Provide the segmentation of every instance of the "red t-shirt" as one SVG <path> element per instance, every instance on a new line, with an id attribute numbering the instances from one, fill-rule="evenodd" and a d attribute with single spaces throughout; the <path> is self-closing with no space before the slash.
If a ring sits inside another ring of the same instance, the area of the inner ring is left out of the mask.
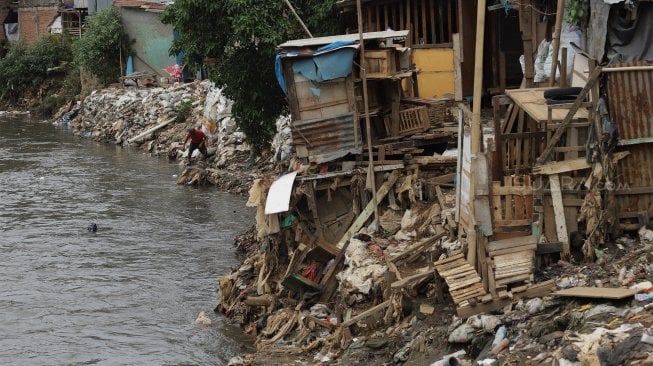
<path id="1" fill-rule="evenodd" d="M 200 130 L 194 130 L 193 132 L 189 132 L 186 137 L 186 142 L 189 138 L 193 143 L 197 144 L 201 143 L 206 137 L 206 135 Z"/>

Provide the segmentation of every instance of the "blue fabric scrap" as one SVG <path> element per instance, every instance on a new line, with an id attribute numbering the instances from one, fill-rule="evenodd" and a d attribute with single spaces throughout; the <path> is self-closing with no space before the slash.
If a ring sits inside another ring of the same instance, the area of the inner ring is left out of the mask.
<path id="1" fill-rule="evenodd" d="M 350 41 L 337 41 L 313 51 L 303 52 L 294 51 L 278 53 L 275 58 L 275 73 L 279 84 L 284 93 L 287 95 L 287 89 L 283 75 L 282 58 L 287 57 L 295 57 L 298 59 L 293 62 L 293 72 L 301 75 L 314 82 L 321 82 L 346 77 L 351 73 L 353 60 L 356 50 L 351 47 L 355 42 Z M 319 87 L 317 91 L 319 96 Z"/>

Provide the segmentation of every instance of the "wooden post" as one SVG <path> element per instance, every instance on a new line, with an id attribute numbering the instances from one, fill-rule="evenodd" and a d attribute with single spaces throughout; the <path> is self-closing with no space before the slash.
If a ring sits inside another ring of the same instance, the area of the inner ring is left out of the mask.
<path id="1" fill-rule="evenodd" d="M 481 128 L 480 123 L 482 91 L 483 85 L 483 70 L 484 44 L 485 14 L 486 0 L 479 0 L 477 8 L 476 40 L 475 49 L 475 60 L 473 100 L 473 106 L 471 144 L 471 150 L 472 154 L 480 153 L 481 135 Z M 469 200 L 473 203 L 473 197 Z"/>
<path id="2" fill-rule="evenodd" d="M 549 86 L 553 87 L 555 84 L 556 73 L 558 61 L 559 49 L 560 41 L 561 29 L 564 13 L 564 0 L 558 0 L 557 5 L 556 16 L 556 20 L 552 42 L 553 52 L 550 75 Z M 561 75 L 567 71 L 561 70 Z"/>
<path id="3" fill-rule="evenodd" d="M 472 155 L 477 154 L 481 151 L 481 125 L 480 121 L 482 101 L 483 75 L 483 58 L 485 31 L 485 22 L 486 0 L 478 0 L 477 11 L 476 38 L 475 50 L 473 104 L 473 108 L 471 130 L 471 151 Z M 468 231 L 468 244 L 467 261 L 476 269 L 477 250 L 476 229 Z M 476 192 L 476 172 L 472 170 L 469 198 L 470 212 L 472 216 L 476 213 L 474 205 Z"/>
<path id="4" fill-rule="evenodd" d="M 555 215 L 556 231 L 557 231 L 558 241 L 562 242 L 563 246 L 563 259 L 568 260 L 570 255 L 570 245 L 567 230 L 563 204 L 562 199 L 560 179 L 558 174 L 554 174 L 549 176 L 550 187 L 551 191 L 552 203 Z"/>
<path id="5" fill-rule="evenodd" d="M 455 101 L 462 101 L 463 97 L 462 86 L 461 57 L 460 33 L 453 33 L 452 37 L 454 56 L 454 97 Z"/>
<path id="6" fill-rule="evenodd" d="M 532 32 L 531 27 L 532 19 L 531 0 L 522 0 L 520 9 L 519 10 L 519 21 L 522 34 L 522 39 L 524 50 L 524 57 L 525 69 L 524 76 L 526 89 L 534 86 L 534 70 L 533 55 Z"/>
<path id="7" fill-rule="evenodd" d="M 378 204 L 376 192 L 376 186 L 374 172 L 373 152 L 371 138 L 371 124 L 369 114 L 369 105 L 367 83 L 365 56 L 365 52 L 363 32 L 361 0 L 357 0 L 357 11 L 360 51 L 361 79 L 362 79 L 364 107 L 366 131 L 366 136 L 368 152 L 368 166 L 369 172 L 368 176 L 371 182 L 369 182 L 372 189 L 372 203 L 374 207 L 374 226 L 378 223 L 379 212 L 378 211 Z"/>
<path id="8" fill-rule="evenodd" d="M 563 47 L 561 50 L 560 74 L 560 81 L 559 86 L 563 88 L 567 87 L 567 48 Z"/>
<path id="9" fill-rule="evenodd" d="M 460 222 L 460 210 L 461 190 L 460 186 L 462 179 L 462 171 L 463 149 L 464 120 L 464 115 L 463 111 L 460 107 L 458 110 L 458 129 L 457 146 L 458 150 L 456 174 L 457 181 L 456 196 L 455 222 Z M 458 229 L 458 237 L 461 238 L 462 230 Z"/>

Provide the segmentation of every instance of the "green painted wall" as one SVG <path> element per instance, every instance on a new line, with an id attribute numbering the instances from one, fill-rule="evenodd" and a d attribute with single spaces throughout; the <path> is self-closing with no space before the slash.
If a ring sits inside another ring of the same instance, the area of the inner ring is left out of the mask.
<path id="1" fill-rule="evenodd" d="M 161 23 L 159 17 L 160 13 L 154 12 L 148 12 L 142 9 L 134 8 L 125 8 L 121 8 L 122 20 L 127 34 L 136 42 L 131 46 L 135 52 L 134 63 L 134 70 L 138 72 L 154 72 L 162 76 L 168 76 L 164 69 L 170 65 L 174 65 L 175 61 L 174 57 L 169 56 L 168 52 L 173 39 L 173 29 L 171 25 L 165 25 Z"/>

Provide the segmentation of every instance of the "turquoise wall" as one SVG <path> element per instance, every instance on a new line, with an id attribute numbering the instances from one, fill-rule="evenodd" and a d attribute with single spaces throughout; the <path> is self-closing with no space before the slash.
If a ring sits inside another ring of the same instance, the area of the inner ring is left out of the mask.
<path id="1" fill-rule="evenodd" d="M 173 38 L 173 30 L 172 26 L 162 24 L 159 19 L 160 13 L 154 12 L 148 12 L 142 9 L 136 8 L 121 8 L 122 21 L 126 31 L 130 38 L 136 40 L 132 47 L 135 52 L 134 59 L 134 68 L 136 72 L 154 72 L 162 76 L 169 76 L 165 69 L 167 66 L 175 64 L 175 58 L 168 55 Z"/>

